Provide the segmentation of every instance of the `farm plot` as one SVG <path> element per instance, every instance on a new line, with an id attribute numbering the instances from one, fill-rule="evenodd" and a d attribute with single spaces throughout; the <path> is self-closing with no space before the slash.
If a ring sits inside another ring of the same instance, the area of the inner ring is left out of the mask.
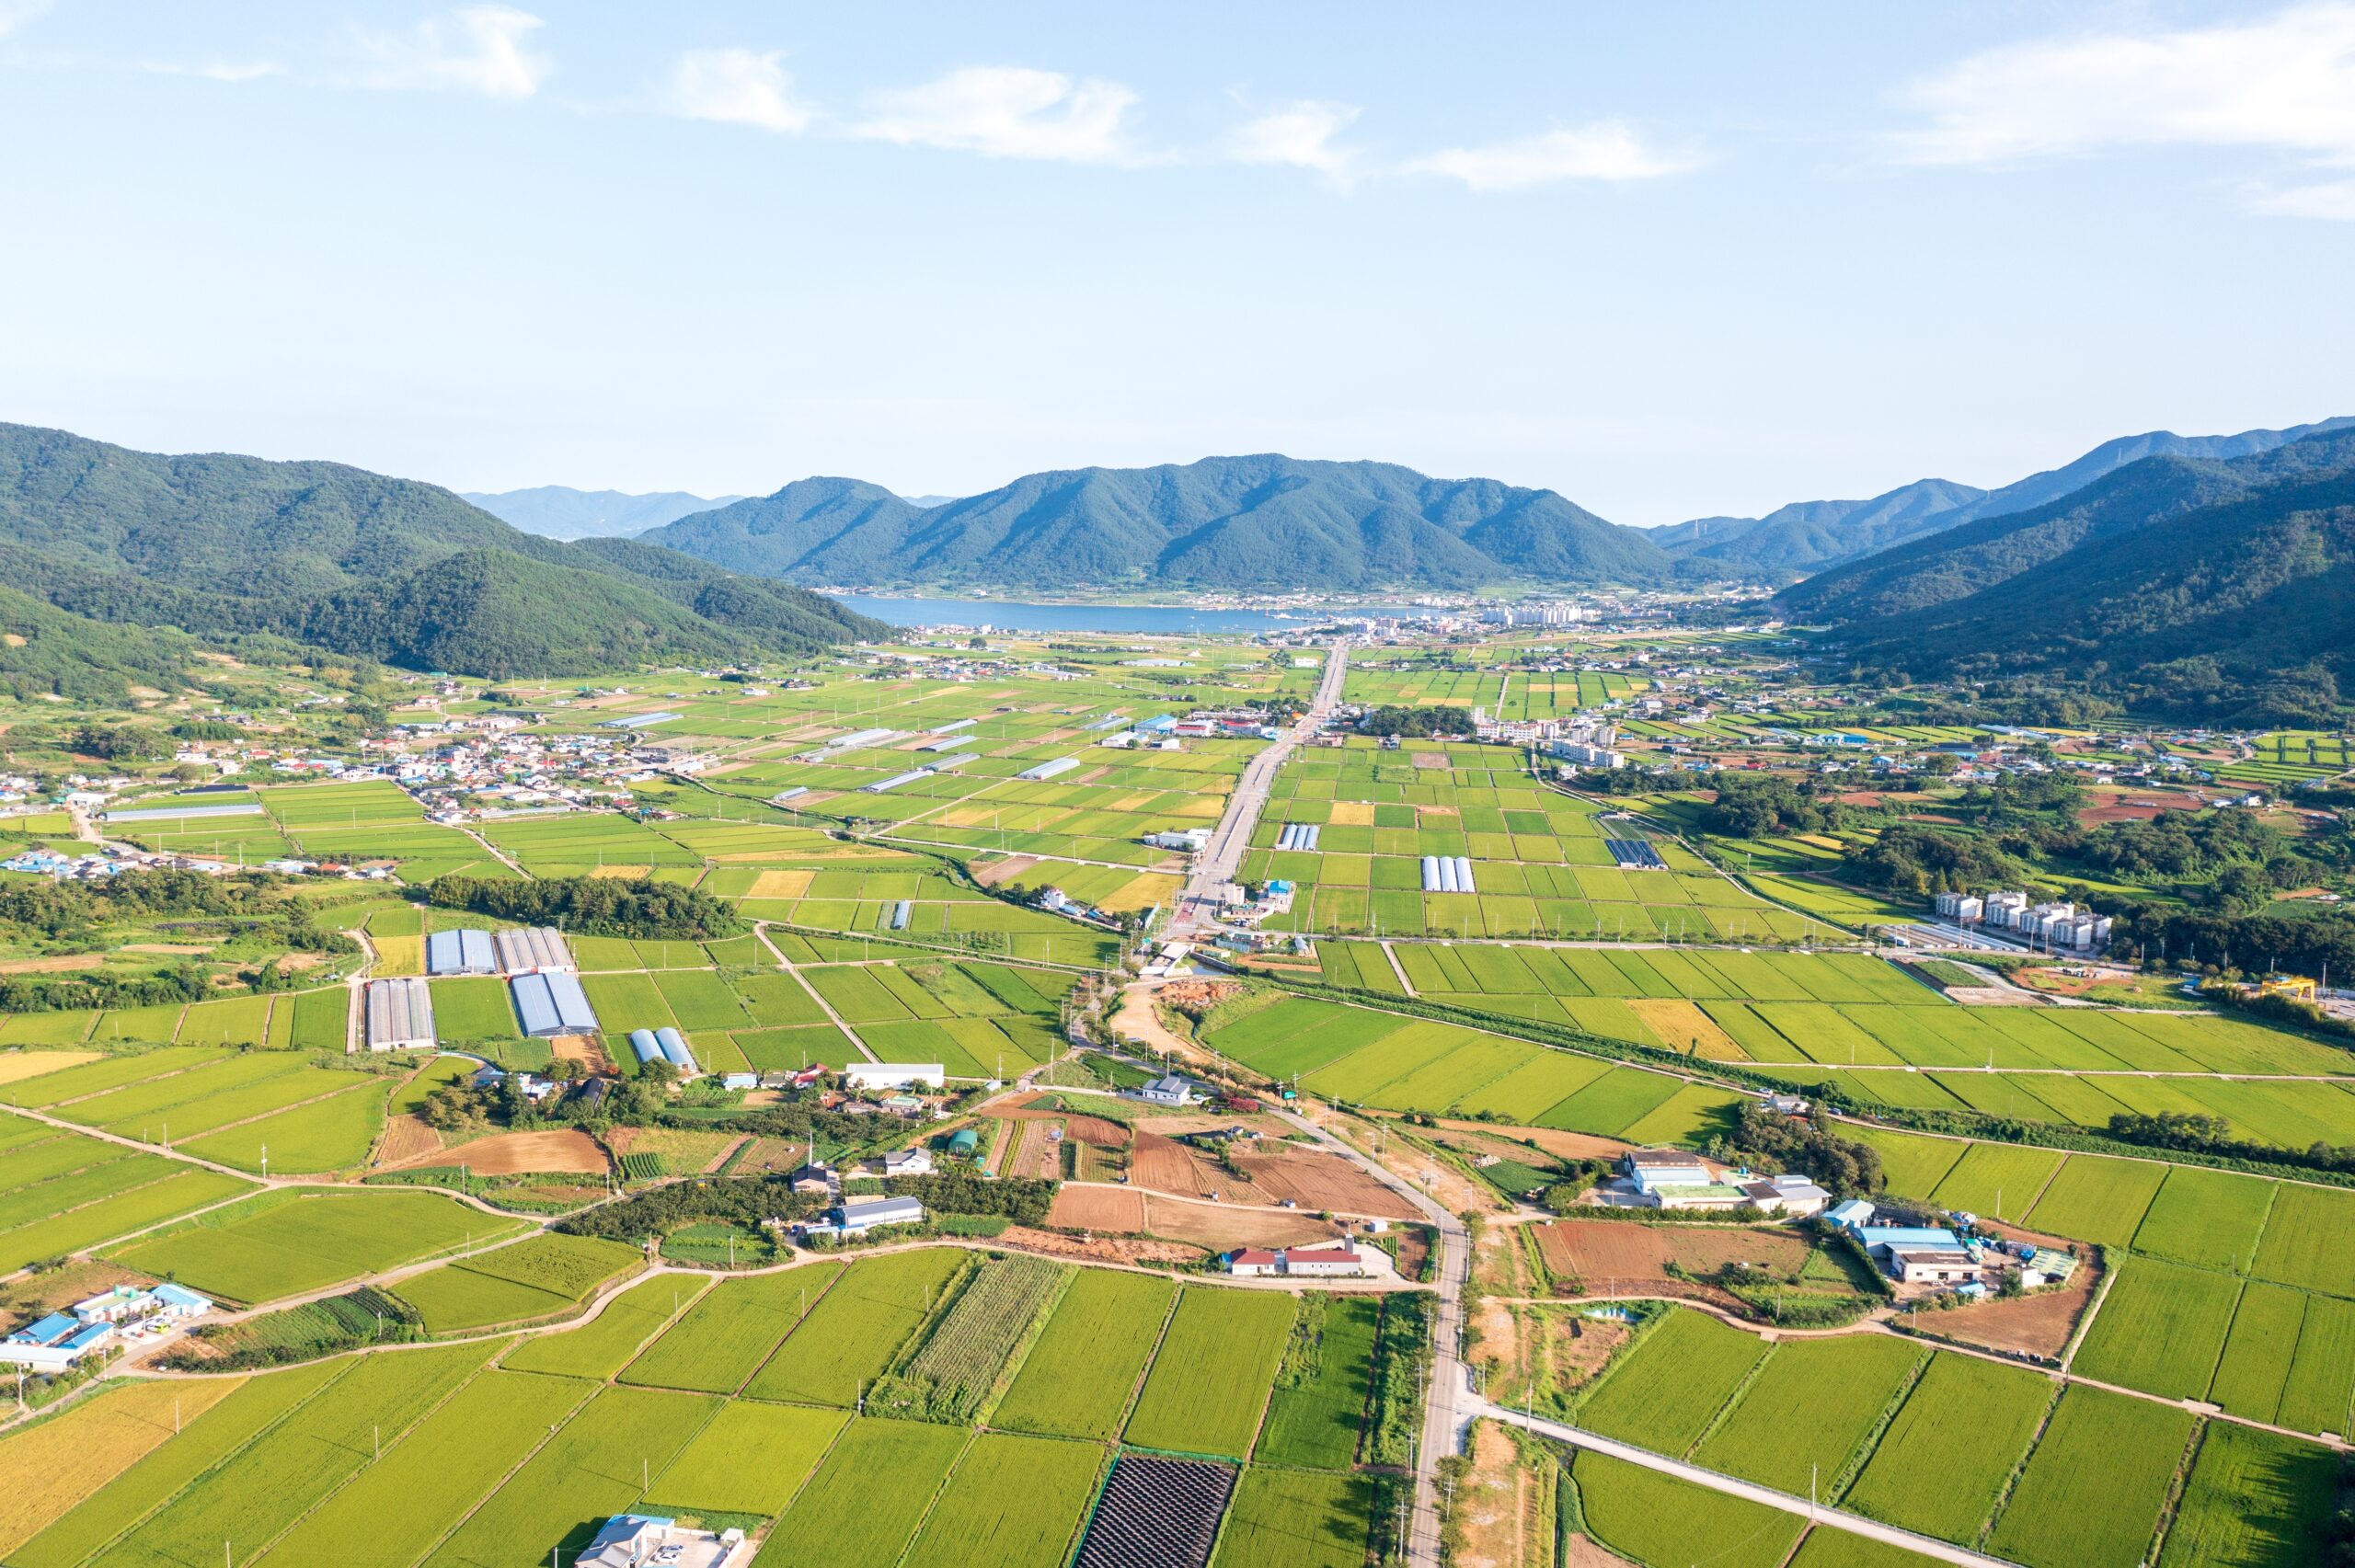
<path id="1" fill-rule="evenodd" d="M 2043 1232 L 2110 1246 L 2124 1246 L 2131 1241 L 2168 1173 L 2164 1166 L 2148 1162 L 2074 1156 L 2066 1161 L 2029 1213 L 2028 1222 Z"/>
<path id="2" fill-rule="evenodd" d="M 2080 1385 L 2067 1389 L 1995 1524 L 1988 1547 L 1996 1554 L 2032 1568 L 2134 1568 L 2148 1552 L 2166 1494 L 2185 1454 L 2194 1418 L 2179 1409 Z"/>
<path id="3" fill-rule="evenodd" d="M 269 1172 L 283 1175 L 354 1169 L 365 1161 L 386 1120 L 384 1082 L 372 1078 L 327 1096 L 201 1137 L 179 1141 L 177 1146 L 190 1154 L 258 1173 L 267 1162 Z"/>
<path id="4" fill-rule="evenodd" d="M 1709 1562 L 1712 1568 L 1776 1568 L 1787 1557 L 1805 1523 L 1804 1519 L 1589 1451 L 1578 1453 L 1571 1467 L 1587 1526 L 1596 1540 L 1637 1562 L 1660 1564 Z"/>
<path id="5" fill-rule="evenodd" d="M 849 1407 L 856 1401 L 862 1386 L 882 1373 L 968 1262 L 967 1254 L 956 1249 L 926 1248 L 863 1259 L 850 1265 L 751 1381 L 746 1391 L 752 1397 Z"/>
<path id="6" fill-rule="evenodd" d="M 93 1562 L 107 1568 L 138 1568 L 207 1559 L 221 1542 L 247 1541 L 246 1562 L 259 1556 L 259 1547 L 296 1522 L 316 1501 L 354 1476 L 370 1460 L 376 1430 L 401 1434 L 476 1374 L 488 1355 L 488 1347 L 472 1345 L 355 1358 L 325 1388 L 283 1422 L 230 1457 L 101 1552 Z"/>
<path id="7" fill-rule="evenodd" d="M 1327 1297 L 1311 1294 L 1301 1299 L 1298 1322 L 1286 1353 L 1254 1457 L 1257 1462 L 1308 1469 L 1348 1470 L 1357 1456 L 1361 1421 L 1373 1374 L 1382 1314 L 1380 1299 L 1360 1296 Z"/>
<path id="8" fill-rule="evenodd" d="M 175 1436 L 175 1425 L 196 1421 L 245 1383 L 242 1378 L 224 1377 L 175 1384 L 158 1381 L 123 1382 L 75 1404 L 40 1428 L 0 1437 L 0 1473 L 10 1477 L 10 1488 L 0 1499 L 0 1555 L 11 1553 L 33 1535 L 62 1517 Z"/>
<path id="9" fill-rule="evenodd" d="M 2311 1562 L 2335 1501 L 2338 1462 L 2326 1450 L 2273 1434 L 2212 1421 L 2207 1425 L 2160 1559 L 2161 1568 L 2288 1568 Z"/>
<path id="10" fill-rule="evenodd" d="M 705 1396 L 609 1386 L 602 1390 L 467 1517 L 425 1562 L 426 1568 L 536 1568 L 553 1551 L 578 1555 L 586 1545 L 597 1522 L 641 1501 L 643 1476 L 662 1470 L 719 1408 L 719 1401 Z"/>
<path id="11" fill-rule="evenodd" d="M 731 1400 L 651 1482 L 649 1495 L 662 1508 L 697 1515 L 711 1511 L 774 1516 L 782 1514 L 850 1419 L 846 1413 Z"/>
<path id="12" fill-rule="evenodd" d="M 511 1368 L 604 1380 L 613 1378 L 654 1337 L 694 1303 L 707 1283 L 700 1278 L 674 1276 L 648 1278 L 606 1302 L 592 1321 L 560 1333 L 539 1334 L 523 1340 L 501 1359 L 501 1365 Z"/>
<path id="13" fill-rule="evenodd" d="M 286 1565 L 330 1562 L 356 1568 L 408 1568 L 498 1483 L 510 1468 L 596 1391 L 585 1383 L 492 1371 L 473 1379 L 270 1547 L 266 1560 Z"/>
<path id="14" fill-rule="evenodd" d="M 1664 1453 L 1681 1456 L 1691 1448 L 1752 1373 L 1769 1348 L 1754 1335 L 1727 1326 L 1701 1313 L 1672 1309 L 1628 1349 L 1580 1404 L 1577 1419 L 1581 1426 Z"/>
<path id="15" fill-rule="evenodd" d="M 1017 1348 L 1025 1342 L 1070 1276 L 1071 1270 L 1039 1257 L 991 1258 L 981 1265 L 916 1351 L 897 1372 L 880 1379 L 867 1397 L 868 1407 L 878 1413 L 963 1425 L 971 1424 Z"/>
<path id="16" fill-rule="evenodd" d="M 1966 1543 L 1977 1540 L 2053 1402 L 2057 1386 L 2036 1373 L 1965 1356 L 1936 1354 L 1915 1384 L 1840 1505 L 1928 1536 Z"/>
<path id="17" fill-rule="evenodd" d="M 1070 1284 L 991 1419 L 994 1425 L 1013 1430 L 1108 1440 L 1116 1435 L 1161 1333 L 1177 1289 L 1166 1280 L 1109 1270 L 1081 1269 Z"/>
<path id="18" fill-rule="evenodd" d="M 2074 1359 L 2074 1368 L 2089 1378 L 2178 1399 L 2206 1397 L 2242 1287 L 2234 1277 L 2154 1259 L 2131 1256 L 2119 1260 L 2108 1293 Z"/>
<path id="19" fill-rule="evenodd" d="M 167 1162 L 136 1157 L 107 1166 L 106 1191 L 68 1207 L 52 1207 L 56 1185 L 46 1183 L 0 1199 L 19 1220 L 0 1230 L 0 1267 L 11 1272 L 26 1265 L 83 1250 L 252 1190 L 250 1184 L 214 1172 L 183 1169 L 169 1174 Z"/>
<path id="20" fill-rule="evenodd" d="M 831 1568 L 891 1568 L 899 1560 L 967 1444 L 967 1431 L 925 1424 L 856 1417 L 837 1439 L 816 1473 L 777 1523 L 756 1562 L 777 1568 L 786 1563 L 823 1562 Z"/>
<path id="21" fill-rule="evenodd" d="M 437 1334 L 549 1317 L 576 1306 L 603 1283 L 643 1261 L 639 1250 L 623 1243 L 587 1237 L 545 1233 L 408 1278 L 397 1286 L 397 1294 L 419 1310 L 427 1327 Z"/>
<path id="22" fill-rule="evenodd" d="M 1374 1482 L 1365 1476 L 1252 1469 L 1245 1472 L 1236 1487 L 1213 1568 L 1359 1568 L 1367 1559 L 1371 1520 L 1378 1505 Z"/>
<path id="23" fill-rule="evenodd" d="M 1294 1316 L 1294 1302 L 1287 1296 L 1190 1286 L 1184 1289 L 1126 1429 L 1127 1442 L 1171 1452 L 1242 1458 L 1249 1453 Z"/>
<path id="24" fill-rule="evenodd" d="M 937 1568 L 1005 1568 L 1030 1563 L 1060 1563 L 1065 1560 L 1095 1490 L 1105 1455 L 1098 1446 L 1036 1436 L 987 1433 L 976 1436 L 960 1459 L 908 1553 L 908 1561 Z"/>
<path id="25" fill-rule="evenodd" d="M 122 1532 L 183 1492 L 196 1479 L 236 1454 L 350 1368 L 350 1362 L 325 1362 L 247 1379 L 204 1413 L 92 1494 L 87 1500 L 7 1556 L 12 1568 L 75 1568 Z"/>
<path id="26" fill-rule="evenodd" d="M 2355 1297 L 2355 1193 L 2294 1185 L 2280 1185 L 2250 1271 L 2254 1276 L 2344 1297 Z"/>
<path id="27" fill-rule="evenodd" d="M 2279 1184 L 2222 1172 L 2178 1165 L 2169 1170 L 2133 1236 L 2131 1244 L 2136 1251 L 2207 1267 L 2247 1272 L 2280 1188 Z"/>
<path id="28" fill-rule="evenodd" d="M 1720 1425 L 1701 1445 L 1694 1459 L 1706 1466 L 1795 1494 L 1805 1493 L 1812 1477 L 1837 1477 L 1914 1380 L 1929 1353 L 1898 1339 L 1860 1335 L 1850 1339 L 1800 1340 L 1776 1345 Z"/>
<path id="29" fill-rule="evenodd" d="M 1991 1216 L 2016 1223 L 2034 1205 L 2062 1161 L 2059 1153 L 2019 1146 L 1972 1142 L 1931 1195 L 1932 1201 L 1949 1209 Z"/>
<path id="30" fill-rule="evenodd" d="M 776 1274 L 724 1281 L 715 1287 L 618 1375 L 623 1383 L 730 1393 L 741 1388 L 838 1278 L 846 1265 L 822 1261 Z"/>
<path id="31" fill-rule="evenodd" d="M 242 1302 L 258 1303 L 374 1274 L 445 1251 L 464 1249 L 525 1228 L 519 1222 L 493 1218 L 439 1194 L 366 1189 L 346 1192 L 279 1192 L 209 1213 L 185 1226 L 113 1250 L 110 1259 L 156 1277 L 173 1277 L 206 1292 Z"/>

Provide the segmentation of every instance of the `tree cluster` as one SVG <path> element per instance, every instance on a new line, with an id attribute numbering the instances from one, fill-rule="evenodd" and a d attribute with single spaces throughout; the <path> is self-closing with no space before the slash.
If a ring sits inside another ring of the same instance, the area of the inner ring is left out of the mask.
<path id="1" fill-rule="evenodd" d="M 1384 705 L 1367 709 L 1356 725 L 1361 733 L 1378 736 L 1423 737 L 1433 735 L 1468 737 L 1476 732 L 1470 709 L 1452 704 L 1419 705 Z"/>
<path id="2" fill-rule="evenodd" d="M 1803 1174 L 1825 1189 L 1837 1194 L 1867 1195 L 1881 1191 L 1886 1182 L 1879 1151 L 1867 1143 L 1840 1137 L 1830 1120 L 1818 1112 L 1798 1116 L 1771 1109 L 1757 1100 L 1743 1104 L 1732 1130 L 1721 1139 L 1724 1152 L 1766 1173 L 1793 1173 Z"/>
<path id="3" fill-rule="evenodd" d="M 453 874 L 436 878 L 426 890 L 431 904 L 532 925 L 553 925 L 576 934 L 691 941 L 721 938 L 741 933 L 745 926 L 731 905 L 707 893 L 645 877 L 628 879 L 578 877 L 523 881 L 479 878 Z"/>

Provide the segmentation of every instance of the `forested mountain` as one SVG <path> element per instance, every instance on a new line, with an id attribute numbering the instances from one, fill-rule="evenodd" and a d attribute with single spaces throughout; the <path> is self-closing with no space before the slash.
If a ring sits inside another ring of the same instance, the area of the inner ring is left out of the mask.
<path id="1" fill-rule="evenodd" d="M 1946 480 L 1924 479 L 1867 500 L 1836 500 L 1792 503 L 1757 519 L 1720 517 L 1698 520 L 1651 531 L 1653 541 L 1681 560 L 1718 565 L 1730 574 L 1785 578 L 1881 550 L 1947 525 L 1945 516 L 1987 493 Z"/>
<path id="2" fill-rule="evenodd" d="M 1706 576 L 1712 567 L 1727 575 L 1776 582 L 1826 571 L 1976 521 L 2020 513 L 2067 497 L 2126 465 L 2154 455 L 2221 460 L 2260 454 L 2307 437 L 2355 426 L 2355 418 L 2338 418 L 2282 429 L 2257 429 L 2226 436 L 2184 437 L 2165 430 L 2121 438 L 2103 443 L 2060 468 L 2045 471 L 1992 491 L 1936 479 L 1921 480 L 1867 501 L 1796 502 L 1757 519 L 1711 517 L 1649 531 L 1652 540 L 1679 561 L 1683 577 Z"/>
<path id="3" fill-rule="evenodd" d="M 2231 460 L 2155 455 L 2128 464 L 2061 499 L 2016 515 L 1985 519 L 1826 574 L 1785 591 L 1778 602 L 1794 618 L 1833 624 L 1854 656 L 1883 669 L 2003 678 L 2040 671 L 2087 681 L 2140 704 L 2229 722 L 2268 724 L 2323 720 L 2338 706 L 2340 682 L 2355 682 L 2355 429 L 2342 429 Z"/>
<path id="4" fill-rule="evenodd" d="M 586 491 L 560 486 L 546 486 L 496 493 L 459 492 L 463 499 L 526 532 L 566 542 L 588 538 L 632 536 L 685 516 L 742 498 L 732 495 L 707 498 L 683 492 L 632 494 L 610 490 Z"/>
<path id="5" fill-rule="evenodd" d="M 266 632 L 390 662 L 491 675 L 577 672 L 658 658 L 707 661 L 771 651 L 801 652 L 885 629 L 819 596 L 625 541 L 572 545 L 527 535 L 440 488 L 328 463 L 277 463 L 233 455 L 164 456 L 138 452 L 53 430 L 0 424 L 0 580 L 60 610 L 96 620 L 210 635 Z"/>
<path id="6" fill-rule="evenodd" d="M 1471 589 L 1518 579 L 1560 584 L 1639 584 L 1665 580 L 1671 563 L 1643 532 L 1607 523 L 1551 491 L 1513 487 L 1491 480 L 1435 480 L 1396 464 L 1303 461 L 1269 454 L 1131 470 L 1094 468 L 1028 475 L 997 490 L 924 508 L 860 480 L 811 477 L 773 494 L 684 518 L 645 538 L 732 569 L 818 583 L 1073 590 L 1163 586 L 1238 590 Z"/>

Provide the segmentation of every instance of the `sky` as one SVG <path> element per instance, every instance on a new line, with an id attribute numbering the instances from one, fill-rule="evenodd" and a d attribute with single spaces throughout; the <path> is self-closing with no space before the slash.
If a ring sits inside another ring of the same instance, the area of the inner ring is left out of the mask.
<path id="1" fill-rule="evenodd" d="M 853 475 L 909 494 L 973 494 L 1030 471 L 1275 451 L 1552 487 L 1610 520 L 1645 525 L 1881 491 L 1929 475 L 1993 487 L 2144 429 L 2214 434 L 2355 412 L 2355 5 L 1472 4 L 903 5 L 0 1 L 0 180 L 12 216 L 0 244 L 0 416 L 147 449 L 331 459 L 471 490 L 546 485 L 761 495 L 808 474 Z"/>

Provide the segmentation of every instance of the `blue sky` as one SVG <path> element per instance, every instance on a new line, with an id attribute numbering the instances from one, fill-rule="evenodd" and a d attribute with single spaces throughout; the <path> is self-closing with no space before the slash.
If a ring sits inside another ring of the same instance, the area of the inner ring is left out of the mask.
<path id="1" fill-rule="evenodd" d="M 1272 450 L 1550 486 L 1612 520 L 1646 524 L 1884 489 L 1928 475 L 1994 486 L 2131 430 L 2209 433 L 2355 413 L 2355 6 L 1420 5 L 479 5 L 0 0 L 0 119 L 12 223 L 0 253 L 0 415 L 149 448 L 334 458 L 470 489 L 544 484 L 763 493 L 807 473 L 856 474 L 911 493 L 971 493 L 1031 470 Z"/>

